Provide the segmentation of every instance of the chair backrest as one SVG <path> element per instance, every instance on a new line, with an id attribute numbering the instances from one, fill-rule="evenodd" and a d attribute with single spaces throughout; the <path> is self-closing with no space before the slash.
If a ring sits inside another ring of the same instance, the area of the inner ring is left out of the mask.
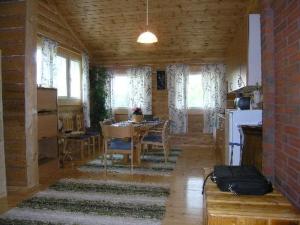
<path id="1" fill-rule="evenodd" d="M 151 114 L 149 115 L 145 115 L 143 116 L 144 120 L 149 121 L 153 121 L 153 115 Z"/>
<path id="2" fill-rule="evenodd" d="M 134 133 L 133 126 L 131 125 L 123 127 L 121 126 L 116 126 L 101 124 L 101 125 L 102 132 L 104 139 L 119 138 L 132 138 Z"/>
<path id="3" fill-rule="evenodd" d="M 84 119 L 82 114 L 77 114 L 76 117 L 76 127 L 77 131 L 84 131 L 85 129 L 84 123 Z"/>
<path id="4" fill-rule="evenodd" d="M 128 114 L 114 114 L 114 119 L 115 117 L 116 122 L 128 121 L 128 117 L 129 119 Z"/>
<path id="5" fill-rule="evenodd" d="M 70 114 L 64 114 L 62 117 L 63 130 L 66 131 L 74 131 L 74 129 L 73 116 Z"/>

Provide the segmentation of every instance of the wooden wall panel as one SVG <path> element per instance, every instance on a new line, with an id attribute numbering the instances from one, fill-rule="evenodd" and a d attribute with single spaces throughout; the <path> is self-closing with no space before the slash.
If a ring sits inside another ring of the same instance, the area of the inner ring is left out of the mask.
<path id="1" fill-rule="evenodd" d="M 192 134 L 195 133 L 202 133 L 203 131 L 203 115 L 200 111 L 199 113 L 189 113 L 188 118 L 188 133 Z"/>
<path id="2" fill-rule="evenodd" d="M 35 88 L 36 90 L 35 63 L 35 52 L 36 48 L 35 37 L 31 34 L 35 33 L 35 21 L 34 6 L 35 0 L 19 1 L 18 0 L 0 2 L 0 11 L 1 15 L 0 24 L 0 48 L 3 52 L 2 59 L 3 106 L 4 126 L 5 154 L 7 185 L 12 186 L 18 186 L 31 187 L 37 185 L 38 179 L 36 136 L 36 123 L 35 119 L 36 115 L 35 111 L 36 97 Z"/>
<path id="3" fill-rule="evenodd" d="M 165 71 L 166 69 L 166 65 L 161 65 L 157 64 L 159 65 L 153 65 L 152 68 L 152 114 L 162 119 L 166 119 L 169 118 L 168 101 L 168 91 L 167 86 L 165 90 L 157 90 L 157 70 L 161 70 Z"/>
<path id="4" fill-rule="evenodd" d="M 67 48 L 76 52 L 80 52 L 86 49 L 83 43 L 77 37 L 64 19 L 60 12 L 57 8 L 53 1 L 39 0 L 38 5 L 37 13 L 38 11 L 37 30 L 37 34 L 42 36 L 47 37 L 58 42 L 60 46 Z"/>
<path id="5" fill-rule="evenodd" d="M 6 177 L 5 158 L 4 140 L 4 136 L 3 119 L 3 112 L 2 93 L 2 75 L 1 70 L 2 72 L 1 61 L 1 49 L 0 52 L 0 198 L 4 197 L 7 193 L 6 184 Z"/>
<path id="6" fill-rule="evenodd" d="M 4 125 L 4 129 L 6 164 L 7 184 L 14 186 L 27 186 L 26 171 L 25 130 L 25 99 L 24 88 L 25 54 L 25 50 L 24 46 L 25 40 L 25 29 L 26 9 L 26 3 L 23 1 L 0 2 L 0 9 L 3 21 L 7 18 L 21 18 L 23 21 L 16 26 L 16 24 L 10 23 L 0 22 L 0 46 L 3 50 L 2 60 L 3 92 L 3 103 Z M 15 45 L 22 46 L 18 51 L 16 56 L 14 50 L 11 50 Z"/>
<path id="7" fill-rule="evenodd" d="M 227 68 L 226 73 L 228 84 L 228 90 L 229 92 L 234 90 L 239 89 L 239 87 L 238 82 L 239 84 L 238 78 L 240 77 L 245 84 L 247 79 L 247 78 L 248 50 L 248 41 L 247 34 L 248 36 L 247 25 L 247 17 L 244 17 L 240 26 L 237 31 L 236 35 L 233 39 L 231 43 L 229 45 L 226 53 L 227 59 L 226 57 L 226 62 Z"/>
<path id="8" fill-rule="evenodd" d="M 25 79 L 24 81 L 25 85 L 25 124 L 26 146 L 26 153 L 27 187 L 33 187 L 39 184 L 38 166 L 38 153 L 37 130 L 37 104 L 36 63 L 36 58 L 35 58 L 37 46 L 37 36 L 32 34 L 36 34 L 37 10 L 37 0 L 26 0 L 26 18 L 25 49 L 25 75 L 24 73 Z"/>

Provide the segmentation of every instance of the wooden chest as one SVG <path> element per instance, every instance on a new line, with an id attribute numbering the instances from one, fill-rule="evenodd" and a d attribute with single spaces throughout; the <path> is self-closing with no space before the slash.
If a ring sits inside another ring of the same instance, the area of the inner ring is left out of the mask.
<path id="1" fill-rule="evenodd" d="M 221 192 L 215 184 L 211 182 L 208 182 L 206 187 L 204 201 L 204 220 L 206 225 L 300 225 L 300 212 L 295 209 L 280 192 L 274 191 L 272 193 L 262 196 L 238 196 L 225 192 Z"/>
<path id="2" fill-rule="evenodd" d="M 39 155 L 39 163 L 42 163 L 44 159 L 54 159 L 58 157 L 58 145 L 57 141 L 58 131 L 58 127 L 57 104 L 57 90 L 52 88 L 37 88 L 37 98 L 38 120 L 38 133 Z"/>

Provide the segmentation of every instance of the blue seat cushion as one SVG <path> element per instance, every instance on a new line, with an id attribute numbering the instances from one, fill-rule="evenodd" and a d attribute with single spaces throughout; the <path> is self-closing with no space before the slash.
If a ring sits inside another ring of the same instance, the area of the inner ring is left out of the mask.
<path id="1" fill-rule="evenodd" d="M 130 150 L 131 148 L 131 140 L 129 139 L 125 140 L 121 139 L 115 139 L 111 140 L 108 144 L 108 149 L 113 149 L 126 150 Z"/>
<path id="2" fill-rule="evenodd" d="M 84 134 L 91 136 L 96 136 L 100 134 L 99 132 L 95 131 L 86 131 L 86 133 Z"/>
<path id="3" fill-rule="evenodd" d="M 143 139 L 143 141 L 148 142 L 157 142 L 162 143 L 162 136 L 158 135 L 153 135 L 149 134 L 151 135 L 146 135 Z"/>

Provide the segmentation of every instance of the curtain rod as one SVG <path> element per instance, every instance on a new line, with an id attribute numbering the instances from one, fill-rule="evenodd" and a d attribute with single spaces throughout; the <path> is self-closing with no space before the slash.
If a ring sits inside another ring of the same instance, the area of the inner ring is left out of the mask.
<path id="1" fill-rule="evenodd" d="M 217 63 L 170 63 L 160 64 L 162 63 L 157 64 L 153 63 L 154 64 L 119 64 L 113 65 L 109 64 L 105 65 L 106 64 L 101 65 L 100 63 L 100 65 L 106 68 L 115 69 L 119 69 L 142 66 L 156 66 L 158 68 L 166 67 L 167 65 L 178 64 L 185 64 L 189 66 L 194 67 L 206 65 L 223 64 L 225 63 Z"/>
<path id="2" fill-rule="evenodd" d="M 38 38 L 47 38 L 52 40 L 58 43 L 59 47 L 63 48 L 64 49 L 74 53 L 80 55 L 84 52 L 86 51 L 78 49 L 68 46 L 67 46 L 59 41 L 56 40 L 52 38 L 41 33 L 37 33 Z M 72 48 L 74 49 L 71 49 Z"/>

